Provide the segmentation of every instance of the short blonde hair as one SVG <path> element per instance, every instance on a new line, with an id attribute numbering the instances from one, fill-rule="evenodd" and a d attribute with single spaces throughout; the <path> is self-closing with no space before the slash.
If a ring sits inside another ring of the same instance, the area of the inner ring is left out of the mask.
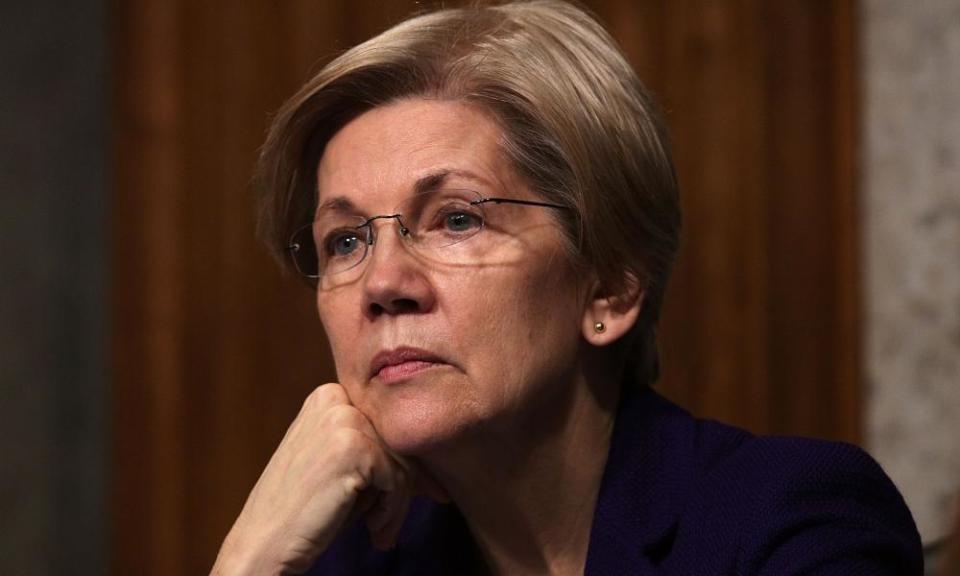
<path id="1" fill-rule="evenodd" d="M 268 133 L 258 166 L 261 228 L 273 253 L 284 261 L 291 231 L 312 220 L 316 202 L 315 171 L 326 142 L 349 121 L 370 109 L 406 97 L 424 97 L 465 101 L 488 113 L 503 129 L 505 155 L 536 194 L 572 209 L 561 215 L 574 262 L 595 273 L 606 294 L 621 294 L 632 287 L 644 290 L 643 308 L 633 332 L 621 342 L 629 369 L 640 383 L 651 384 L 659 375 L 656 327 L 663 296 L 679 241 L 680 217 L 676 179 L 664 123 L 653 100 L 604 28 L 586 10 L 558 0 L 534 0 L 501 4 L 481 4 L 432 12 L 411 18 L 343 54 L 328 64 L 280 109 Z"/>

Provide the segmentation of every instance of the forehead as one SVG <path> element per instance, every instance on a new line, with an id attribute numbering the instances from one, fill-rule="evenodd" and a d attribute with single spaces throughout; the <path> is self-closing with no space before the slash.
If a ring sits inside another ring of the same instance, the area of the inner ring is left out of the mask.
<path id="1" fill-rule="evenodd" d="M 426 182 L 474 189 L 482 193 L 498 192 L 517 185 L 516 178 L 505 159 L 500 145 L 502 133 L 497 124 L 477 108 L 461 102 L 418 99 L 407 99 L 370 110 L 348 123 L 328 142 L 317 168 L 317 190 L 321 204 L 341 199 L 361 208 L 391 205 L 410 195 Z"/>

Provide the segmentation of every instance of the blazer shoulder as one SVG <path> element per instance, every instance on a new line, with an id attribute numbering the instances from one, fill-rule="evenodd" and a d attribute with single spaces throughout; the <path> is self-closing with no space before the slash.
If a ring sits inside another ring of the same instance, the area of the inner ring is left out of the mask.
<path id="1" fill-rule="evenodd" d="M 749 436 L 736 444 L 713 468 L 716 474 L 735 473 L 740 479 L 755 484 L 754 488 L 764 488 L 817 486 L 822 489 L 831 486 L 838 488 L 853 485 L 878 491 L 878 495 L 902 500 L 888 477 L 876 461 L 860 447 L 849 443 L 788 436 Z"/>
<path id="2" fill-rule="evenodd" d="M 739 569 L 745 574 L 792 574 L 811 570 L 817 573 L 921 574 L 922 568 L 921 548 L 915 524 L 901 495 L 876 461 L 860 448 L 852 444 L 793 437 L 738 435 L 727 427 L 721 426 L 707 435 L 719 438 L 735 439 L 724 452 L 714 450 L 699 478 L 697 493 L 704 495 L 693 514 L 715 515 L 719 512 L 730 534 L 736 534 Z M 833 565 L 837 567 L 833 572 L 825 568 Z"/>

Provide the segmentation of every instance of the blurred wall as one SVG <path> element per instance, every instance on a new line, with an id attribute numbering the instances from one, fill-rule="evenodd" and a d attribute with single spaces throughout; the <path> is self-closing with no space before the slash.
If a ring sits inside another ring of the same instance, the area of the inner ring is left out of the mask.
<path id="1" fill-rule="evenodd" d="M 104 550 L 106 489 L 109 476 L 105 458 L 104 301 L 106 192 L 105 88 L 106 84 L 104 8 L 100 2 L 65 2 L 54 0 L 0 3 L 0 258 L 0 566 L 1 574 L 102 574 L 106 568 Z"/>
<path id="2" fill-rule="evenodd" d="M 862 25 L 863 117 L 862 195 L 865 248 L 866 438 L 871 453 L 877 457 L 905 495 L 925 542 L 945 535 L 960 487 L 960 4 L 954 0 L 903 2 L 899 0 L 864 0 L 860 9 Z"/>

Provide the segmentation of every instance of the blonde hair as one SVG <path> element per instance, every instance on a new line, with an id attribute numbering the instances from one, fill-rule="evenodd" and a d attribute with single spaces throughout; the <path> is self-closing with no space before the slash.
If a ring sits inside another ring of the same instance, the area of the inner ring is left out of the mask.
<path id="1" fill-rule="evenodd" d="M 488 113 L 503 129 L 505 154 L 536 194 L 572 209 L 560 215 L 574 261 L 595 273 L 606 294 L 617 295 L 636 288 L 644 290 L 643 308 L 635 328 L 621 343 L 629 368 L 640 383 L 651 384 L 659 374 L 656 328 L 663 295 L 678 245 L 680 222 L 677 185 L 666 132 L 657 107 L 605 29 L 583 9 L 558 0 L 535 0 L 494 5 L 486 4 L 437 11 L 413 17 L 337 57 L 312 78 L 279 111 L 269 131 L 257 168 L 261 200 L 261 229 L 274 254 L 283 260 L 291 231 L 311 220 L 315 206 L 315 169 L 326 142 L 350 120 L 375 107 L 409 96 L 468 101 Z"/>

